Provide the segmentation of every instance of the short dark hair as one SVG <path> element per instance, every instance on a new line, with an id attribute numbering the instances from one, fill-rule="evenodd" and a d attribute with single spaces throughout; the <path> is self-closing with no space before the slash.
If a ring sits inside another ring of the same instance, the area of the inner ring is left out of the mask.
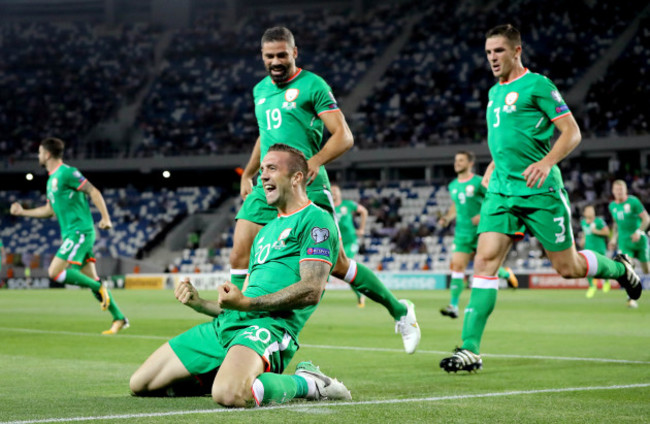
<path id="1" fill-rule="evenodd" d="M 288 28 L 280 26 L 276 26 L 278 27 L 273 27 L 266 30 L 263 35 L 261 41 L 262 47 L 265 43 L 274 42 L 286 42 L 289 48 L 295 47 L 295 41 L 294 37 L 292 33 Z"/>
<path id="2" fill-rule="evenodd" d="M 513 47 L 518 46 L 522 44 L 520 31 L 511 24 L 506 24 L 504 25 L 499 25 L 489 30 L 486 34 L 486 39 L 491 37 L 502 36 L 506 38 Z"/>
<path id="3" fill-rule="evenodd" d="M 66 144 L 60 139 L 53 137 L 47 137 L 41 141 L 40 145 L 54 157 L 58 159 L 62 158 L 64 149 Z"/>
<path id="4" fill-rule="evenodd" d="M 276 143 L 269 147 L 268 152 L 274 151 L 281 152 L 285 152 L 290 154 L 291 158 L 289 165 L 290 171 L 292 175 L 297 172 L 301 172 L 304 177 L 303 181 L 306 185 L 308 170 L 308 166 L 307 161 L 305 155 L 301 151 L 286 144 L 282 143 Z"/>
<path id="5" fill-rule="evenodd" d="M 476 158 L 475 154 L 471 151 L 465 150 L 461 150 L 456 153 L 457 155 L 460 154 L 464 155 L 467 157 L 468 161 L 474 163 Z"/>

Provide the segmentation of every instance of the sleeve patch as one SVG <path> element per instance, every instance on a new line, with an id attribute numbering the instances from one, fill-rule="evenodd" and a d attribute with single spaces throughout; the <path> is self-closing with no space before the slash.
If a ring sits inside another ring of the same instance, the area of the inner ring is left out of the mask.
<path id="1" fill-rule="evenodd" d="M 330 233 L 328 229 L 326 228 L 313 227 L 310 233 L 312 238 L 314 242 L 318 244 L 323 242 L 330 238 Z"/>
<path id="2" fill-rule="evenodd" d="M 311 247 L 307 249 L 307 255 L 313 255 L 326 256 L 330 257 L 330 250 L 325 248 L 313 247 Z"/>

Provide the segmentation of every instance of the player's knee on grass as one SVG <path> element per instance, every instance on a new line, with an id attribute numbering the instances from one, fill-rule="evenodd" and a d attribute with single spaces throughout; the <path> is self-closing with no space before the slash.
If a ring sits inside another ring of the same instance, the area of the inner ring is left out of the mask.
<path id="1" fill-rule="evenodd" d="M 131 377 L 129 382 L 129 386 L 132 393 L 136 396 L 142 396 L 146 395 L 149 391 L 149 385 L 150 381 L 146 378 L 140 370 L 137 370 Z"/>
<path id="2" fill-rule="evenodd" d="M 244 407 L 252 405 L 253 400 L 250 386 L 246 387 L 247 385 L 242 382 L 218 382 L 212 388 L 212 399 L 221 406 L 228 407 Z"/>

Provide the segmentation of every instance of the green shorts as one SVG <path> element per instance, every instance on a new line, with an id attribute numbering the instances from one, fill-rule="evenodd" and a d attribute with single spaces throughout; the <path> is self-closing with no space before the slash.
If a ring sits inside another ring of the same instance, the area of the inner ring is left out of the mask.
<path id="1" fill-rule="evenodd" d="M 570 248 L 574 243 L 574 239 L 571 224 L 570 208 L 566 191 L 563 189 L 558 192 L 551 192 L 527 196 L 507 196 L 494 193 L 487 193 L 481 209 L 481 217 L 477 233 L 490 232 L 496 232 L 519 238 L 523 237 L 524 230 L 528 230 L 542 245 L 548 251 L 555 252 Z"/>
<path id="2" fill-rule="evenodd" d="M 650 262 L 650 252 L 648 243 L 648 239 L 647 235 L 643 234 L 638 242 L 627 241 L 621 242 L 620 235 L 619 233 L 619 242 L 618 247 L 621 253 L 627 254 L 631 257 L 638 259 L 642 263 L 646 262 Z"/>
<path id="3" fill-rule="evenodd" d="M 197 375 L 207 373 L 216 369 L 221 365 L 230 347 L 237 345 L 243 345 L 253 350 L 261 356 L 266 365 L 266 372 L 282 373 L 291 360 L 298 349 L 298 345 L 292 337 L 271 318 L 266 317 L 241 322 L 239 327 L 230 327 L 226 330 L 220 331 L 221 319 L 217 318 L 211 322 L 200 324 L 168 341 L 172 349 L 191 375 Z"/>
<path id="4" fill-rule="evenodd" d="M 95 231 L 88 233 L 76 232 L 68 234 L 63 237 L 63 242 L 55 256 L 66 261 L 71 264 L 79 266 L 83 266 L 88 262 L 95 262 L 93 248 L 95 241 Z"/>
<path id="5" fill-rule="evenodd" d="M 263 189 L 262 184 L 258 184 L 253 187 L 252 191 L 245 199 L 235 219 L 244 219 L 260 225 L 265 225 L 278 216 L 278 212 L 276 208 L 268 205 Z M 334 208 L 329 189 L 324 187 L 319 187 L 307 186 L 307 192 L 308 198 L 317 205 L 333 214 Z"/>
<path id="6" fill-rule="evenodd" d="M 453 243 L 452 248 L 452 252 L 459 252 L 464 253 L 471 254 L 476 252 L 478 239 L 478 234 L 470 235 L 472 234 L 464 234 L 455 234 Z"/>

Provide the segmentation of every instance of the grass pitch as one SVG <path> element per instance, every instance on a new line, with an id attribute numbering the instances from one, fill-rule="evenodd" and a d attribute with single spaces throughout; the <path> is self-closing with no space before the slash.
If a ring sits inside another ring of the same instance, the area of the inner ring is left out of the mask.
<path id="1" fill-rule="evenodd" d="M 341 379 L 352 392 L 353 402 L 320 403 L 297 401 L 284 406 L 231 411 L 214 405 L 209 397 L 163 399 L 130 397 L 128 378 L 150 353 L 169 338 L 206 319 L 177 302 L 170 291 L 114 291 L 115 298 L 132 323 L 131 328 L 116 336 L 99 335 L 110 326 L 110 315 L 99 311 L 99 306 L 87 290 L 43 290 L 21 291 L 1 290 L 0 295 L 0 422 L 43 423 L 47 422 L 136 423 L 293 422 L 310 423 L 343 422 L 550 423 L 638 423 L 650 420 L 650 304 L 642 297 L 638 310 L 627 309 L 623 292 L 598 293 L 594 299 L 586 299 L 583 291 L 500 291 L 497 306 L 489 322 L 482 346 L 484 369 L 476 374 L 446 374 L 437 365 L 460 341 L 462 319 L 453 320 L 441 316 L 437 310 L 448 302 L 448 291 L 402 291 L 395 294 L 414 300 L 423 338 L 414 356 L 402 352 L 401 338 L 393 333 L 393 321 L 383 308 L 369 301 L 365 309 L 357 309 L 352 291 L 329 291 L 300 336 L 302 346 L 286 372 L 292 372 L 298 361 L 311 359 L 326 373 Z M 468 302 L 469 291 L 462 295 L 461 308 Z"/>

